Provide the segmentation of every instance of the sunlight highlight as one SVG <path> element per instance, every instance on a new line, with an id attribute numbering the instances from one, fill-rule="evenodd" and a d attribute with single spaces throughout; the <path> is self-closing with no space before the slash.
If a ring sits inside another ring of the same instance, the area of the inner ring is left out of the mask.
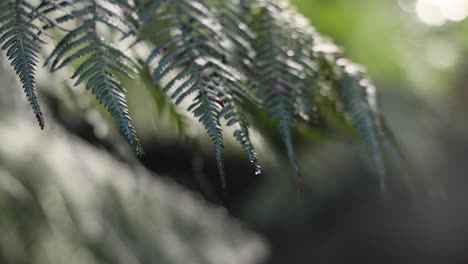
<path id="1" fill-rule="evenodd" d="M 419 19 L 423 22 L 429 25 L 436 26 L 440 26 L 450 21 L 458 22 L 464 20 L 468 15 L 468 0 L 417 0 L 415 8 Z"/>

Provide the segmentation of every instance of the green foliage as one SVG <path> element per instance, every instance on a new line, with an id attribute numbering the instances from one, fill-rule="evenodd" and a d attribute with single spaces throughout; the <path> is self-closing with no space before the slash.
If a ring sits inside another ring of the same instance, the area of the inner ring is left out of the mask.
<path id="1" fill-rule="evenodd" d="M 353 79 L 352 75 L 359 74 L 354 71 L 353 67 L 348 65 L 347 71 L 342 81 L 342 93 L 345 104 L 359 133 L 371 152 L 375 166 L 381 178 L 380 182 L 382 191 L 385 187 L 385 181 L 386 171 L 383 157 L 381 152 L 380 139 L 379 139 L 381 131 L 375 99 L 373 95 L 375 92 L 375 87 L 366 80 L 359 81 L 359 77 Z"/>
<path id="2" fill-rule="evenodd" d="M 259 90 L 257 95 L 262 102 L 262 106 L 268 113 L 271 119 L 278 122 L 278 128 L 285 144 L 290 161 L 298 177 L 298 182 L 302 181 L 298 163 L 297 163 L 292 142 L 291 127 L 296 114 L 309 115 L 301 107 L 300 103 L 310 104 L 312 97 L 300 102 L 301 97 L 305 92 L 306 82 L 314 73 L 313 64 L 310 63 L 310 53 L 302 45 L 307 44 L 310 49 L 312 41 L 304 44 L 302 38 L 311 36 L 306 25 L 298 25 L 299 21 L 287 19 L 296 15 L 293 10 L 286 8 L 282 5 L 268 1 L 262 1 L 259 7 L 259 14 L 254 18 L 253 29 L 257 36 L 254 43 L 256 53 L 254 69 Z"/>
<path id="3" fill-rule="evenodd" d="M 246 114 L 255 115 L 265 111 L 278 129 L 286 148 L 286 153 L 298 177 L 298 189 L 302 180 L 293 145 L 294 128 L 297 123 L 313 129 L 316 116 L 331 123 L 336 119 L 350 120 L 370 151 L 376 168 L 384 182 L 385 166 L 380 144 L 381 137 L 386 135 L 381 128 L 374 87 L 365 77 L 361 68 L 343 58 L 339 48 L 315 31 L 308 21 L 286 1 L 274 0 L 241 1 L 211 0 L 105 0 L 45 1 L 36 9 L 21 1 L 8 0 L 0 12 L 8 14 L 16 12 L 16 18 L 27 21 L 19 26 L 2 15 L 1 40 L 13 39 L 15 43 L 27 37 L 31 40 L 26 51 L 6 45 L 7 53 L 19 76 L 33 76 L 37 52 L 40 48 L 37 36 L 42 30 L 32 22 L 46 22 L 43 31 L 55 30 L 53 36 L 65 34 L 46 61 L 54 72 L 66 66 L 76 67 L 72 78 L 77 78 L 76 85 L 83 83 L 110 112 L 137 153 L 143 153 L 131 123 L 125 100 L 125 89 L 121 81 L 122 77 L 146 76 L 148 71 L 154 89 L 172 99 L 175 105 L 187 104 L 187 111 L 193 114 L 206 129 L 215 146 L 217 164 L 225 187 L 223 158 L 224 144 L 222 124 L 235 127 L 234 136 L 259 172 L 256 153 L 250 137 L 250 123 Z M 124 39 L 134 38 L 133 44 L 125 51 L 113 46 L 110 41 L 103 38 L 101 28 Z M 37 102 L 33 77 L 22 78 L 25 91 L 39 119 L 40 110 Z M 151 53 L 137 57 L 132 55 L 139 44 L 151 47 Z M 135 61 L 145 61 L 141 68 Z M 74 28 L 66 30 L 64 25 L 70 25 Z M 27 6 L 29 15 L 22 14 Z M 18 61 L 27 66 L 18 67 Z M 58 12 L 62 15 L 50 16 Z"/>
<path id="4" fill-rule="evenodd" d="M 13 114 L 15 118 L 8 124 L 0 120 L 0 133 L 4 141 L 0 146 L 0 249 L 0 264 L 102 264 L 106 263 L 119 264 L 137 263 L 142 264 L 154 264 L 194 263 L 213 264 L 226 263 L 226 255 L 230 255 L 228 263 L 260 263 L 267 253 L 267 247 L 261 238 L 244 228 L 230 217 L 220 213 L 218 208 L 208 204 L 172 182 L 164 180 L 136 164 L 130 167 L 101 151 L 78 140 L 69 141 L 70 135 L 61 129 L 55 130 L 53 138 L 33 130 L 31 124 L 25 123 L 24 116 Z M 18 135 L 27 135 L 28 145 L 18 139 Z M 47 156 L 42 152 L 47 148 Z"/>
<path id="5" fill-rule="evenodd" d="M 25 93 L 41 128 L 44 129 L 44 121 L 42 112 L 38 101 L 36 89 L 35 75 L 37 64 L 37 54 L 40 48 L 40 44 L 45 43 L 39 38 L 39 34 L 42 30 L 30 21 L 34 18 L 35 8 L 25 0 L 17 0 L 15 1 L 4 1 L 0 2 L 0 21 L 1 25 L 0 30 L 0 44 L 2 44 L 2 50 L 6 50 L 6 55 L 11 62 L 11 64 L 20 79 Z"/>
<path id="6" fill-rule="evenodd" d="M 129 23 L 111 9 L 105 6 L 114 4 L 114 1 L 94 1 L 76 1 L 77 5 L 82 4 L 82 7 L 72 10 L 70 14 L 57 18 L 57 22 L 62 23 L 67 22 L 72 19 L 79 20 L 75 29 L 67 33 L 57 45 L 46 61 L 47 64 L 52 61 L 51 71 L 54 72 L 68 65 L 82 57 L 86 57 L 79 65 L 71 78 L 79 77 L 74 85 L 78 85 L 85 82 L 86 89 L 91 90 L 96 97 L 106 108 L 117 121 L 123 133 L 138 155 L 142 155 L 143 151 L 141 147 L 135 131 L 131 124 L 125 98 L 125 89 L 116 72 L 131 79 L 137 72 L 134 61 L 120 50 L 112 46 L 101 38 L 97 31 L 100 24 L 104 25 L 110 29 L 127 36 L 132 28 L 130 23 Z M 120 22 L 118 26 L 112 23 L 111 19 L 116 19 Z"/>
<path id="7" fill-rule="evenodd" d="M 249 137 L 248 126 L 248 121 L 243 115 L 239 105 L 244 100 L 248 100 L 252 98 L 245 84 L 246 79 L 242 72 L 241 64 L 235 54 L 228 49 L 229 46 L 238 46 L 232 41 L 249 43 L 236 36 L 227 36 L 236 34 L 230 31 L 222 32 L 223 27 L 217 19 L 216 14 L 200 1 L 178 0 L 180 1 L 166 1 L 155 4 L 154 9 L 144 7 L 140 9 L 142 21 L 142 31 L 145 32 L 145 27 L 156 28 L 166 28 L 157 33 L 156 37 L 143 35 L 139 37 L 144 40 L 149 39 L 156 43 L 156 47 L 146 60 L 149 67 L 153 67 L 152 78 L 154 86 L 163 83 L 162 92 L 168 94 L 174 99 L 177 105 L 188 99 L 192 101 L 187 110 L 194 114 L 205 127 L 215 146 L 217 163 L 225 187 L 223 156 L 224 145 L 220 119 L 225 118 L 228 126 L 239 125 L 234 135 L 248 155 L 251 162 L 256 163 L 256 154 Z M 237 15 L 233 9 L 229 9 L 229 4 L 219 6 L 220 15 L 228 17 L 227 13 Z M 168 78 L 167 82 L 162 82 L 163 78 Z M 159 16 L 154 16 L 155 12 Z M 194 98 L 189 97 L 194 94 Z"/>

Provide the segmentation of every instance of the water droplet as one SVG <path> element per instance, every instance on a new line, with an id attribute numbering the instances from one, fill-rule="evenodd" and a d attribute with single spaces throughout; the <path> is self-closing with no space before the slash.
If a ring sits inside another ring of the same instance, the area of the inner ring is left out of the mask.
<path id="1" fill-rule="evenodd" d="M 256 176 L 260 176 L 262 173 L 263 172 L 261 167 L 258 165 L 256 165 L 255 174 Z"/>

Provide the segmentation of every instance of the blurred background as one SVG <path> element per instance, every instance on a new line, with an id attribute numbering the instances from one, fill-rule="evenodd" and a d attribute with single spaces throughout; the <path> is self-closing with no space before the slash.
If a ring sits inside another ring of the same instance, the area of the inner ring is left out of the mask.
<path id="1" fill-rule="evenodd" d="M 404 154 L 404 160 L 393 163 L 389 189 L 384 193 L 379 192 L 377 179 L 363 146 L 344 137 L 337 137 L 333 140 L 300 129 L 296 132 L 295 143 L 305 179 L 302 195 L 297 195 L 294 188 L 295 178 L 276 134 L 253 133 L 263 170 L 258 176 L 231 137 L 227 139 L 226 162 L 228 189 L 225 195 L 221 190 L 212 147 L 201 128 L 191 125 L 191 119 L 145 86 L 144 81 L 129 82 L 129 104 L 135 125 L 147 154 L 138 161 L 107 115 L 85 91 L 69 87 L 67 74 L 51 76 L 43 72 L 39 76 L 40 99 L 44 105 L 48 126 L 43 132 L 38 131 L 25 99 L 6 60 L 2 58 L 0 102 L 0 133 L 3 139 L 0 158 L 0 174 L 11 175 L 30 190 L 42 189 L 41 184 L 27 185 L 31 177 L 18 175 L 41 174 L 62 186 L 63 200 L 82 201 L 82 196 L 67 197 L 67 187 L 81 193 L 84 186 L 73 181 L 83 170 L 87 181 L 97 172 L 89 167 L 103 159 L 112 160 L 113 172 L 101 172 L 110 186 L 114 175 L 121 174 L 130 182 L 143 178 L 151 182 L 148 187 L 134 191 L 150 198 L 134 199 L 123 190 L 96 189 L 92 204 L 105 202 L 85 215 L 99 215 L 99 220 L 90 223 L 113 230 L 97 237 L 72 237 L 73 245 L 62 253 L 76 252 L 87 257 L 76 263 L 151 263 L 155 259 L 166 259 L 168 263 L 468 263 L 468 174 L 468 86 L 468 64 L 465 60 L 468 54 L 468 0 L 292 0 L 298 10 L 310 19 L 319 32 L 329 36 L 343 48 L 347 57 L 365 66 L 378 89 L 381 109 Z M 47 249 L 32 246 L 38 237 L 49 237 L 35 231 L 33 236 L 14 231 L 9 238 L 0 239 L 0 263 L 36 263 L 18 256 L 37 254 Z M 59 206 L 45 192 L 37 191 L 38 200 L 45 213 L 37 212 L 38 218 L 44 218 L 44 227 L 60 223 L 58 233 L 71 226 L 81 226 L 69 234 L 90 233 L 87 221 L 61 219 L 68 204 Z M 0 227 L 4 230 L 21 230 L 23 226 L 34 226 L 38 221 L 15 222 L 10 219 L 26 219 L 30 215 L 23 212 L 30 206 L 2 209 Z M 11 199 L 25 202 L 12 194 L 12 182 L 0 181 L 0 208 L 6 208 Z M 47 169 L 17 170 L 42 157 L 45 149 Z M 64 147 L 47 154 L 49 146 L 73 141 L 73 147 Z M 129 204 L 122 206 L 111 197 L 119 192 Z M 29 245 L 14 254 L 7 254 L 15 244 Z M 116 248 L 128 248 L 123 258 L 114 256 Z M 175 251 L 168 255 L 166 241 L 173 241 Z M 40 255 L 45 264 L 61 258 Z M 68 152 L 75 153 L 65 164 L 60 160 Z M 154 238 L 140 239 L 135 234 L 154 234 Z M 107 248 L 98 247 L 99 241 L 112 241 Z M 169 230 L 170 235 L 160 238 L 158 230 Z M 174 221 L 162 220 L 161 215 L 174 215 Z M 76 154 L 76 148 L 82 148 L 92 154 Z M 188 210 L 204 210 L 200 214 L 187 213 Z M 175 212 L 159 209 L 173 207 Z M 219 242 L 218 254 L 212 253 Z M 183 201 L 177 199 L 181 195 L 188 198 Z M 195 244 L 205 245 L 193 250 Z M 25 148 L 27 141 L 34 147 Z M 117 217 L 123 221 L 108 221 Z"/>

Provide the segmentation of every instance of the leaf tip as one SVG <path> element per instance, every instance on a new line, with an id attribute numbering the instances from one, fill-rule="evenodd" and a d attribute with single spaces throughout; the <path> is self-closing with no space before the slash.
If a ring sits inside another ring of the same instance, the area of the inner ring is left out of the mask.
<path id="1" fill-rule="evenodd" d="M 44 130 L 45 127 L 45 123 L 42 113 L 36 113 L 36 118 L 38 121 L 39 125 L 42 131 L 43 130 Z"/>

